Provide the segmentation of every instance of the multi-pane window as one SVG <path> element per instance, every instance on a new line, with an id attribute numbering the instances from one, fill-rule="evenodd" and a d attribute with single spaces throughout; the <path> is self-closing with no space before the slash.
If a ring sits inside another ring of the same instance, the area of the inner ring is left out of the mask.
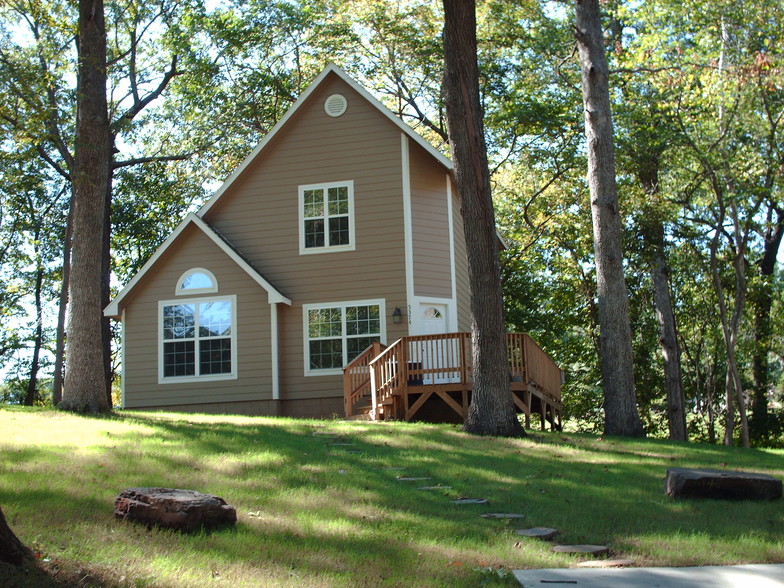
<path id="1" fill-rule="evenodd" d="M 308 372 L 317 372 L 323 370 L 337 370 L 341 369 L 374 342 L 383 340 L 382 325 L 383 304 L 362 302 L 331 305 L 309 305 L 305 306 L 306 336 L 306 366 Z"/>
<path id="2" fill-rule="evenodd" d="M 310 253 L 329 250 L 349 250 L 354 248 L 353 235 L 353 181 L 333 184 L 300 186 L 301 240 L 301 252 Z"/>
<path id="3" fill-rule="evenodd" d="M 234 322 L 233 299 L 207 299 L 183 303 L 169 304 L 165 303 L 161 304 L 162 350 L 162 362 L 161 371 L 163 379 L 170 378 L 210 376 L 231 376 L 233 372 Z"/>

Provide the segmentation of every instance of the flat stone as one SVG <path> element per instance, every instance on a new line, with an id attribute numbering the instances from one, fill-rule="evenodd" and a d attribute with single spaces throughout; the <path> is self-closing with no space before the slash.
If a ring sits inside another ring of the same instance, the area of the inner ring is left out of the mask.
<path id="1" fill-rule="evenodd" d="M 434 486 L 423 486 L 418 488 L 418 490 L 428 491 L 443 490 L 447 490 L 452 488 L 449 486 L 444 486 L 436 485 Z"/>
<path id="2" fill-rule="evenodd" d="M 539 527 L 535 527 L 533 528 L 521 529 L 515 530 L 516 534 L 527 537 L 535 538 L 543 540 L 549 540 L 559 533 L 559 529 Z"/>
<path id="3" fill-rule="evenodd" d="M 665 486 L 665 493 L 674 498 L 700 498 L 734 500 L 774 500 L 782 498 L 782 481 L 769 475 L 738 471 L 703 469 L 669 468 L 666 475 Z"/>
<path id="4" fill-rule="evenodd" d="M 596 556 L 601 555 L 605 555 L 609 553 L 609 547 L 598 545 L 589 545 L 583 544 L 581 545 L 557 545 L 552 548 L 552 552 L 561 553 L 579 554 L 588 555 L 592 555 Z"/>
<path id="5" fill-rule="evenodd" d="M 524 518 L 527 516 L 523 514 L 513 513 L 486 513 L 479 515 L 483 518 L 494 519 L 513 519 Z"/>
<path id="6" fill-rule="evenodd" d="M 335 442 L 331 444 L 333 445 L 331 446 L 353 446 L 357 445 L 355 443 L 347 442 Z"/>
<path id="7" fill-rule="evenodd" d="M 433 479 L 430 477 L 416 477 L 400 476 L 396 478 L 399 481 L 420 481 Z"/>
<path id="8" fill-rule="evenodd" d="M 634 564 L 634 560 L 630 559 L 610 559 L 606 560 L 587 561 L 576 564 L 575 567 L 582 568 L 619 568 L 631 566 Z"/>
<path id="9" fill-rule="evenodd" d="M 191 490 L 164 488 L 129 488 L 122 491 L 116 499 L 114 512 L 116 517 L 135 522 L 188 532 L 200 529 L 209 529 L 236 524 L 236 509 L 219 497 Z"/>
<path id="10" fill-rule="evenodd" d="M 450 501 L 454 504 L 486 504 L 489 502 L 487 499 L 479 498 L 460 498 Z"/>

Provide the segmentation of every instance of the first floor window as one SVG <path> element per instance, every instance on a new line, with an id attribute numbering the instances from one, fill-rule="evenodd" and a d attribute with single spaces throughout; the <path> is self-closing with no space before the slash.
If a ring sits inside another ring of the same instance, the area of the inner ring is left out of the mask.
<path id="1" fill-rule="evenodd" d="M 234 371 L 234 300 L 230 298 L 216 298 L 174 303 L 161 303 L 162 348 L 161 371 L 163 379 L 171 378 L 213 376 L 230 376 Z"/>
<path id="2" fill-rule="evenodd" d="M 312 373 L 323 373 L 341 369 L 373 343 L 383 339 L 383 302 L 362 302 L 329 305 L 305 305 L 306 353 L 306 371 Z"/>

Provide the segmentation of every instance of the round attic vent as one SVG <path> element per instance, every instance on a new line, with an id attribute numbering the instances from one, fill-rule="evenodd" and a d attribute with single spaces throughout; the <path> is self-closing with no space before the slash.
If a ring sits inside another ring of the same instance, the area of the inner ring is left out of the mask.
<path id="1" fill-rule="evenodd" d="M 324 105 L 325 111 L 330 117 L 338 117 L 345 113 L 347 106 L 347 100 L 342 94 L 333 94 L 327 98 Z"/>

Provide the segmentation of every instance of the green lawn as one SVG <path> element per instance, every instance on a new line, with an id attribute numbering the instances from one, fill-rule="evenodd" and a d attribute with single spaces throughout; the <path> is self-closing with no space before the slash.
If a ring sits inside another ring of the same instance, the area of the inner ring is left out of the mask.
<path id="1" fill-rule="evenodd" d="M 0 505 L 16 534 L 39 553 L 39 569 L 20 574 L 0 566 L 0 584 L 42 583 L 42 571 L 72 583 L 118 586 L 449 586 L 514 585 L 507 573 L 510 569 L 571 566 L 581 558 L 551 553 L 551 544 L 517 536 L 514 529 L 544 525 L 562 530 L 557 542 L 608 544 L 615 556 L 633 559 L 637 565 L 683 565 L 784 562 L 784 510 L 782 502 L 671 501 L 662 492 L 667 466 L 742 469 L 784 477 L 784 451 L 750 450 L 647 440 L 603 439 L 586 435 L 538 432 L 523 440 L 472 437 L 449 425 L 350 422 L 125 412 L 107 418 L 91 418 L 47 410 L 1 408 L 0 417 Z M 121 489 L 139 486 L 161 486 L 192 489 L 221 496 L 238 510 L 238 523 L 234 529 L 187 535 L 129 524 L 113 519 L 113 503 Z M 478 516 L 485 512 L 517 512 L 527 515 L 523 520 L 488 520 Z M 490 505 L 454 505 L 449 500 L 464 496 L 488 498 Z M 431 480 L 404 482 L 398 476 L 424 476 Z M 440 484 L 452 488 L 427 491 L 417 487 Z"/>

